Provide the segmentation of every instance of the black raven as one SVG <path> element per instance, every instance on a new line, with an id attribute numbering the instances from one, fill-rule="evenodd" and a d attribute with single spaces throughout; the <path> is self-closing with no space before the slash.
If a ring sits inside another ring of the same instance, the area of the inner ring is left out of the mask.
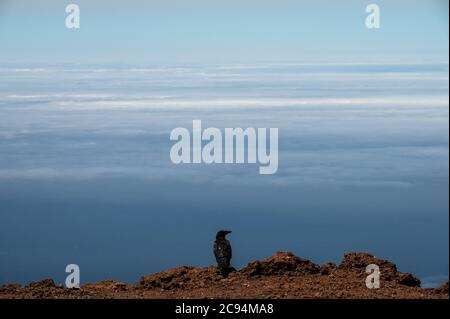
<path id="1" fill-rule="evenodd" d="M 214 243 L 214 249 L 213 247 L 215 257 L 217 262 L 219 271 L 221 272 L 222 276 L 227 277 L 228 275 L 233 269 L 230 265 L 230 261 L 232 257 L 232 249 L 229 241 L 225 238 L 227 234 L 231 233 L 231 231 L 222 230 L 217 233 L 215 242 Z"/>

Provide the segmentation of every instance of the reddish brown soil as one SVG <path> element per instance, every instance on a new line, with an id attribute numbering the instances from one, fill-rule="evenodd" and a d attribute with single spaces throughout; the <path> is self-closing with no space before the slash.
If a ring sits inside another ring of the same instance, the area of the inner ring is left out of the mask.
<path id="1" fill-rule="evenodd" d="M 52 279 L 47 279 L 24 286 L 11 284 L 0 286 L 0 298 L 80 298 L 84 299 L 99 298 L 257 298 L 413 298 L 422 299 L 435 298 L 448 299 L 448 282 L 438 289 L 420 288 L 420 281 L 413 275 L 397 271 L 396 265 L 386 260 L 379 259 L 367 253 L 347 253 L 339 266 L 329 262 L 320 266 L 308 260 L 300 258 L 288 252 L 280 252 L 262 261 L 254 261 L 239 271 L 232 272 L 227 278 L 223 278 L 214 267 L 201 268 L 181 267 L 159 273 L 143 276 L 138 284 L 129 284 L 112 280 L 83 285 L 78 289 L 68 289 L 55 285 Z M 381 287 L 377 289 L 368 289 L 365 284 L 365 267 L 372 263 L 380 266 L 381 276 Z"/>

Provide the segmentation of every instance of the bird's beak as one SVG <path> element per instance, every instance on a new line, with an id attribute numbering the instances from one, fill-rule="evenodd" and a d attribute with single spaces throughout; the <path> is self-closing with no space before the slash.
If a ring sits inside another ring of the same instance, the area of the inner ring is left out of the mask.
<path id="1" fill-rule="evenodd" d="M 232 231 L 226 231 L 226 234 L 232 233 Z"/>

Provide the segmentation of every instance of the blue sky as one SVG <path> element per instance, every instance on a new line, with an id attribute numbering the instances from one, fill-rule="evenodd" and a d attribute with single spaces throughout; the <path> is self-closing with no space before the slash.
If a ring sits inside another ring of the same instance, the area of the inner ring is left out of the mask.
<path id="1" fill-rule="evenodd" d="M 440 63 L 448 61 L 448 2 L 440 0 L 388 1 L 364 1 L 360 0 L 338 1 L 253 1 L 206 1 L 202 0 L 186 1 L 84 1 L 14 1 L 2 0 L 0 7 L 0 59 L 3 64 L 66 63 L 113 63 L 134 64 L 183 63 L 187 62 L 220 64 L 226 63 L 280 62 L 327 63 L 331 62 L 408 63 Z M 81 30 L 69 30 L 65 28 L 65 7 L 70 2 L 77 3 L 81 10 Z M 377 3 L 381 10 L 381 30 L 368 30 L 364 23 L 366 17 L 365 6 L 370 3 Z"/>

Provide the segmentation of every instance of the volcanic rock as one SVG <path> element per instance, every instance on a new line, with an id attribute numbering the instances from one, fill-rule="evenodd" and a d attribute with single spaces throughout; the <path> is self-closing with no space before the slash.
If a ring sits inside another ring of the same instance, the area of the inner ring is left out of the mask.
<path id="1" fill-rule="evenodd" d="M 320 267 L 320 273 L 323 275 L 328 275 L 330 274 L 337 269 L 336 263 L 328 262 L 324 264 Z"/>
<path id="2" fill-rule="evenodd" d="M 320 266 L 308 260 L 296 256 L 290 252 L 278 252 L 262 261 L 255 261 L 250 263 L 239 272 L 249 276 L 255 276 L 262 275 L 260 276 L 283 275 L 296 275 L 317 274 L 320 270 Z"/>

